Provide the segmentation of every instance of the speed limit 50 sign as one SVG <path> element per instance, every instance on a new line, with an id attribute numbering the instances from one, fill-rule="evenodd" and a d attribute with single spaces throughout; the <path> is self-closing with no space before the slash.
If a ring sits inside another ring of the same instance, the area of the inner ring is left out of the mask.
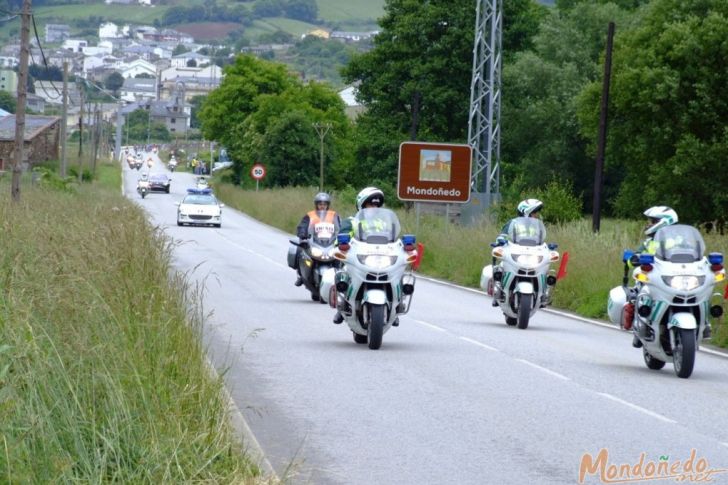
<path id="1" fill-rule="evenodd" d="M 256 180 L 260 180 L 264 178 L 266 173 L 265 167 L 261 164 L 255 164 L 251 169 L 250 173 L 252 178 Z"/>

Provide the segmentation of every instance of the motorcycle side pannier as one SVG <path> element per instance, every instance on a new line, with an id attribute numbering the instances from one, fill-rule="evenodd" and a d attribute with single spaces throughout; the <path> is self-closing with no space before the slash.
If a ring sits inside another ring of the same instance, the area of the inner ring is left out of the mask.
<path id="1" fill-rule="evenodd" d="M 298 260 L 297 256 L 298 252 L 298 247 L 291 244 L 288 249 L 287 260 L 288 266 L 293 269 L 297 269 L 298 265 Z"/>

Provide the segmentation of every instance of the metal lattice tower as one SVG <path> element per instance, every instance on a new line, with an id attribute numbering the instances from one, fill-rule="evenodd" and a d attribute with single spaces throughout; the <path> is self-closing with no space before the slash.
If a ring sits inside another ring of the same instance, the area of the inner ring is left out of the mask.
<path id="1" fill-rule="evenodd" d="M 473 55 L 473 65 L 468 130 L 468 142 L 473 149 L 473 172 L 470 180 L 473 188 L 484 193 L 484 205 L 488 207 L 494 194 L 499 194 L 500 152 L 501 63 L 502 43 L 502 9 L 501 0 L 476 0 L 476 25 Z"/>

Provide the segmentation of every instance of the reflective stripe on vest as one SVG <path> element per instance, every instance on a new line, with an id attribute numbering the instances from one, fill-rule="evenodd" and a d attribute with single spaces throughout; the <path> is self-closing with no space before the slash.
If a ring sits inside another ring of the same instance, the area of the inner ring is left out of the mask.
<path id="1" fill-rule="evenodd" d="M 317 211 L 311 211 L 307 214 L 310 220 L 310 224 L 314 225 L 323 222 L 329 223 L 333 224 L 336 213 L 337 212 L 328 210 L 327 209 L 325 217 L 323 221 L 319 218 Z"/>

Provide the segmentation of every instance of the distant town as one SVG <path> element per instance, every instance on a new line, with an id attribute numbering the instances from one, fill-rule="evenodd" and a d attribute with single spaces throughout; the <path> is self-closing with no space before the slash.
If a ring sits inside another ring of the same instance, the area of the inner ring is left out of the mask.
<path id="1" fill-rule="evenodd" d="M 52 66 L 61 70 L 67 64 L 68 76 L 77 80 L 68 84 L 68 102 L 66 121 L 70 134 L 83 114 L 83 125 L 92 126 L 96 119 L 115 120 L 119 108 L 124 117 L 138 109 L 145 109 L 149 114 L 151 122 L 163 124 L 174 138 L 185 137 L 191 129 L 192 107 L 191 100 L 198 96 L 205 96 L 219 86 L 224 76 L 223 70 L 213 58 L 202 53 L 219 51 L 223 46 L 197 43 L 192 36 L 172 29 L 143 25 L 118 25 L 112 22 L 103 22 L 98 27 L 98 41 L 95 46 L 87 40 L 71 37 L 71 26 L 64 24 L 47 24 L 40 44 L 31 34 L 30 65 Z M 27 97 L 26 108 L 34 115 L 50 114 L 58 117 L 63 101 L 61 81 L 34 80 Z M 19 42 L 5 45 L 0 48 L 0 89 L 16 97 L 20 48 Z M 334 41 L 350 43 L 370 39 L 378 32 L 341 32 L 316 29 L 304 34 Z M 95 108 L 101 115 L 82 109 L 82 93 L 79 87 L 79 80 L 110 96 L 107 102 L 99 103 Z M 293 44 L 266 44 L 243 47 L 240 52 L 257 55 L 288 50 Z M 353 87 L 347 87 L 340 92 L 342 99 L 354 111 L 358 109 Z M 114 72 L 119 74 L 121 86 L 112 93 L 107 87 L 107 81 Z M 113 3 L 152 5 L 151 0 L 104 0 Z M 14 128 L 7 122 L 6 132 L 9 136 Z M 54 127 L 50 119 L 45 124 L 39 121 L 40 125 Z M 0 143 L 11 141 L 12 137 L 5 140 L 0 132 Z M 0 171 L 5 158 L 0 152 Z M 0 118 L 11 113 L 0 110 Z M 230 61 L 237 53 L 229 53 Z"/>

